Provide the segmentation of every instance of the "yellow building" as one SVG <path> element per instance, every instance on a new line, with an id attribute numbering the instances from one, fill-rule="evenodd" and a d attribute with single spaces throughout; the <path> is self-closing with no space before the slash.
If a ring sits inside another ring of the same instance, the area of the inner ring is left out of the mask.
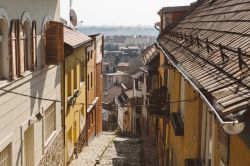
<path id="1" fill-rule="evenodd" d="M 200 1 L 192 7 L 194 11 L 187 14 L 186 18 L 178 21 L 174 26 L 166 27 L 157 41 L 157 47 L 161 50 L 159 66 L 159 85 L 165 85 L 169 96 L 169 106 L 167 120 L 166 122 L 160 117 L 156 118 L 153 125 L 151 125 L 156 136 L 156 142 L 160 165 L 169 166 L 211 165 L 218 166 L 245 166 L 249 165 L 250 159 L 250 138 L 249 134 L 250 128 L 249 97 L 244 94 L 250 94 L 249 81 L 249 69 L 250 59 L 246 58 L 248 49 L 245 45 L 247 43 L 244 37 L 245 31 L 236 29 L 244 26 L 244 17 L 249 14 L 243 12 L 241 17 L 234 18 L 239 24 L 232 23 L 232 17 L 224 14 L 217 8 L 218 2 L 214 1 L 207 3 L 207 1 Z M 226 2 L 221 2 L 220 6 L 224 8 L 224 11 L 231 11 L 231 15 L 237 15 L 237 11 L 231 10 L 238 5 L 238 1 L 232 0 L 229 8 Z M 217 17 L 221 17 L 220 23 L 209 26 L 212 21 L 216 21 Z M 207 13 L 207 7 L 216 13 L 215 15 Z M 199 18 L 194 16 L 198 13 L 201 15 L 207 14 L 206 17 Z M 248 6 L 245 2 L 241 6 Z M 229 27 L 222 30 L 221 27 Z M 237 38 L 233 35 L 237 32 Z M 198 23 L 202 20 L 202 24 Z"/>
<path id="2" fill-rule="evenodd" d="M 64 27 L 64 42 L 65 58 L 65 62 L 63 68 L 63 73 L 64 77 L 63 81 L 64 101 L 67 101 L 64 106 L 65 128 L 65 154 L 66 162 L 70 162 L 70 160 L 74 158 L 74 155 L 77 155 L 77 152 L 81 151 L 82 148 L 85 142 L 84 134 L 86 131 L 85 125 L 86 123 L 86 78 L 87 71 L 86 62 L 86 47 L 91 44 L 91 38 L 77 31 L 67 27 Z"/>

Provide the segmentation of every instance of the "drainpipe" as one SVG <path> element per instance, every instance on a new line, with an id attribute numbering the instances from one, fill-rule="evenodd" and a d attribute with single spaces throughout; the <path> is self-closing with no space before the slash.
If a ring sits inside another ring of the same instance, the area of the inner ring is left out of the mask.
<path id="1" fill-rule="evenodd" d="M 88 97 L 87 99 L 88 95 L 87 97 L 88 91 L 87 93 L 88 88 L 86 87 L 90 86 L 88 84 L 87 76 L 88 72 L 87 74 L 88 66 L 87 58 L 88 60 L 87 55 L 87 47 L 85 47 L 85 54 L 84 61 L 85 65 L 84 63 L 85 67 L 86 67 L 84 73 L 85 71 L 85 104 L 84 108 L 85 106 L 86 119 L 86 123 L 85 127 L 86 131 L 86 138 L 85 142 L 86 140 L 86 144 L 88 147 L 88 140 L 89 142 L 88 137 L 88 124 L 89 126 L 88 121 L 88 115 L 87 111 L 88 105 L 87 106 L 88 102 Z"/>
<path id="2" fill-rule="evenodd" d="M 208 100 L 205 95 L 201 92 L 200 88 L 198 88 L 195 84 L 190 78 L 186 76 L 184 72 L 180 69 L 180 64 L 176 64 L 168 55 L 157 41 L 156 40 L 157 47 L 161 49 L 161 50 L 165 55 L 168 59 L 173 65 L 182 75 L 186 79 L 187 79 L 195 90 L 199 92 L 199 93 L 208 105 L 209 106 L 211 111 L 216 115 L 217 119 L 222 126 L 223 126 L 224 130 L 225 130 L 224 126 L 227 125 L 232 125 L 234 126 L 238 124 L 239 124 L 243 123 L 238 121 L 239 120 L 225 121 L 223 120 L 213 106 Z M 227 130 L 226 132 L 228 133 Z"/>

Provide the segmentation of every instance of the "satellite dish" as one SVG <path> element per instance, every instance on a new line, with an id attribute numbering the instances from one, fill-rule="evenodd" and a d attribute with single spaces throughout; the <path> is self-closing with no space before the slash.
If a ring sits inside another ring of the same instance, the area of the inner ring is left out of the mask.
<path id="1" fill-rule="evenodd" d="M 76 12 L 72 9 L 70 9 L 70 21 L 73 26 L 76 26 L 77 24 L 77 19 Z"/>
<path id="2" fill-rule="evenodd" d="M 243 122 L 239 123 L 231 124 L 225 124 L 223 125 L 223 129 L 224 129 L 226 133 L 233 135 L 241 133 L 244 129 L 245 127 L 245 123 Z"/>

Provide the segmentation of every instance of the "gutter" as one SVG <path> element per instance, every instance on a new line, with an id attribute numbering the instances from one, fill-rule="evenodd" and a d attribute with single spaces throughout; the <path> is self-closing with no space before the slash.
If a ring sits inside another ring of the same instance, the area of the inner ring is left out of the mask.
<path id="1" fill-rule="evenodd" d="M 173 65 L 182 75 L 186 79 L 187 79 L 195 90 L 197 90 L 202 97 L 211 109 L 216 116 L 218 120 L 221 125 L 231 124 L 233 125 L 241 123 L 237 120 L 231 121 L 224 121 L 213 106 L 209 101 L 206 96 L 202 93 L 200 88 L 196 85 L 195 81 L 190 78 L 191 77 L 186 76 L 186 72 L 185 74 L 184 71 L 179 68 L 181 67 L 180 64 L 176 61 L 175 63 L 173 59 L 169 57 L 169 56 L 166 52 L 156 40 L 155 42 L 157 45 L 165 55 L 168 59 Z"/>

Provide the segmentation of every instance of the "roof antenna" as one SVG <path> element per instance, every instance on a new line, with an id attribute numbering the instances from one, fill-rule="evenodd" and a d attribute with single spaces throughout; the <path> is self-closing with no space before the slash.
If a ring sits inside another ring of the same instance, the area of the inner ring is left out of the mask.
<path id="1" fill-rule="evenodd" d="M 70 9 L 69 13 L 70 23 L 70 27 L 74 29 L 75 29 L 75 27 L 77 24 L 77 17 L 76 13 L 72 8 L 72 1 L 74 0 L 70 0 Z"/>

